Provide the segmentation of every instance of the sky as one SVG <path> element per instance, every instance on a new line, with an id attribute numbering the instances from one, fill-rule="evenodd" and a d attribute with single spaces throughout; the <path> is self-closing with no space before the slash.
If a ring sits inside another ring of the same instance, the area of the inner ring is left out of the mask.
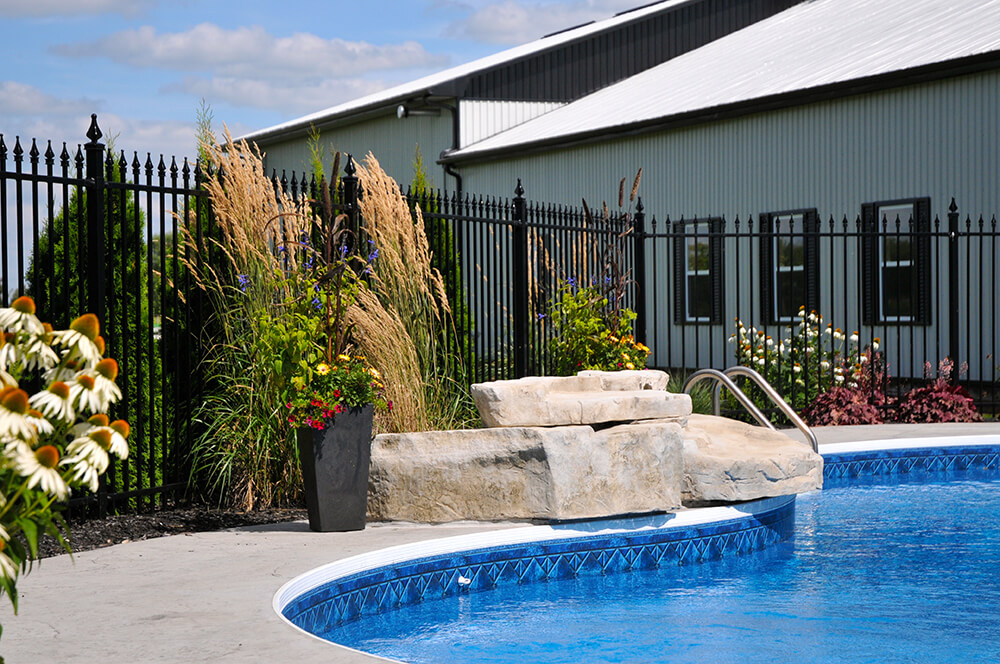
<path id="1" fill-rule="evenodd" d="M 206 104 L 218 133 L 224 125 L 236 136 L 289 120 L 524 43 L 553 32 L 647 3 L 643 0 L 380 0 L 350 2 L 310 0 L 260 2 L 256 0 L 0 0 L 0 34 L 5 48 L 0 63 L 0 133 L 11 150 L 16 136 L 39 139 L 40 150 L 49 139 L 58 154 L 64 140 L 72 150 L 85 139 L 91 113 L 97 113 L 101 130 L 128 153 L 195 157 L 195 127 L 199 108 Z"/>

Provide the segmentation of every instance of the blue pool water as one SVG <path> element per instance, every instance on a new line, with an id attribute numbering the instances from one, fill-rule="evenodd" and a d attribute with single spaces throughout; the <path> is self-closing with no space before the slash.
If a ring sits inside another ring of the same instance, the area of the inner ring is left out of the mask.
<path id="1" fill-rule="evenodd" d="M 422 603 L 344 623 L 323 634 L 324 638 L 364 651 L 408 662 L 739 662 L 1000 662 L 1000 472 L 991 470 L 862 479 L 840 487 L 829 481 L 824 491 L 798 496 L 793 538 L 762 551 L 695 564 L 520 585 L 497 592 L 475 592 Z"/>

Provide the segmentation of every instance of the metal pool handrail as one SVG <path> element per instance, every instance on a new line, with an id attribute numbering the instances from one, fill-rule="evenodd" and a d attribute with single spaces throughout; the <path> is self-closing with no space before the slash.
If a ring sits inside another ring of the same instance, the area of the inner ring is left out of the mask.
<path id="1" fill-rule="evenodd" d="M 773 430 L 777 430 L 770 421 L 732 380 L 731 376 L 736 375 L 749 378 L 759 387 L 776 407 L 804 434 L 811 445 L 814 452 L 818 452 L 818 440 L 813 432 L 772 386 L 755 370 L 741 366 L 734 366 L 722 371 L 711 369 L 704 369 L 696 371 L 687 378 L 682 390 L 688 394 L 694 385 L 704 380 L 714 380 L 715 387 L 712 393 L 713 411 L 716 416 L 720 415 L 720 396 L 722 385 L 726 386 L 743 407 L 762 425 Z"/>

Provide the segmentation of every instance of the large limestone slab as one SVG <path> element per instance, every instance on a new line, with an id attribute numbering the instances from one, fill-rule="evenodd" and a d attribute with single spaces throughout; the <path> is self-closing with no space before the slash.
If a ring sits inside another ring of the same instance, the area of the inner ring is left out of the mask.
<path id="1" fill-rule="evenodd" d="M 484 424 L 488 427 L 519 427 L 584 425 L 656 419 L 669 419 L 682 425 L 691 411 L 690 397 L 685 394 L 674 394 L 653 387 L 666 384 L 667 374 L 656 371 L 629 371 L 625 372 L 582 372 L 579 376 L 561 377 L 535 377 L 475 384 L 471 385 L 471 392 Z"/>
<path id="2" fill-rule="evenodd" d="M 564 520 L 674 510 L 681 505 L 681 428 L 672 423 L 615 426 L 598 432 L 587 426 L 562 427 L 554 429 L 521 427 L 379 435 L 373 443 L 368 509 L 371 520 L 400 520 L 420 522 L 521 519 Z"/>
<path id="3" fill-rule="evenodd" d="M 722 502 L 739 502 L 766 497 L 796 494 L 822 488 L 823 459 L 808 446 L 779 432 L 725 418 L 692 414 L 684 431 L 683 457 L 684 463 L 683 499 L 686 505 Z"/>

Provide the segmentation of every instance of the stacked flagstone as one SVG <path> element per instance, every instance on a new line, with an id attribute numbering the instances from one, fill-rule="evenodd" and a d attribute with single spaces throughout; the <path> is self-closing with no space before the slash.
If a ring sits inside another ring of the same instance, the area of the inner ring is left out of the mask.
<path id="1" fill-rule="evenodd" d="M 665 391 L 669 376 L 657 370 L 610 372 L 584 372 L 572 377 L 534 377 L 472 385 L 472 394 L 486 429 L 378 435 L 373 444 L 368 507 L 370 519 L 439 522 L 459 520 L 567 520 L 678 510 L 683 503 L 733 502 L 816 489 L 821 485 L 822 459 L 808 448 L 784 435 L 720 418 L 692 417 L 690 397 Z"/>

